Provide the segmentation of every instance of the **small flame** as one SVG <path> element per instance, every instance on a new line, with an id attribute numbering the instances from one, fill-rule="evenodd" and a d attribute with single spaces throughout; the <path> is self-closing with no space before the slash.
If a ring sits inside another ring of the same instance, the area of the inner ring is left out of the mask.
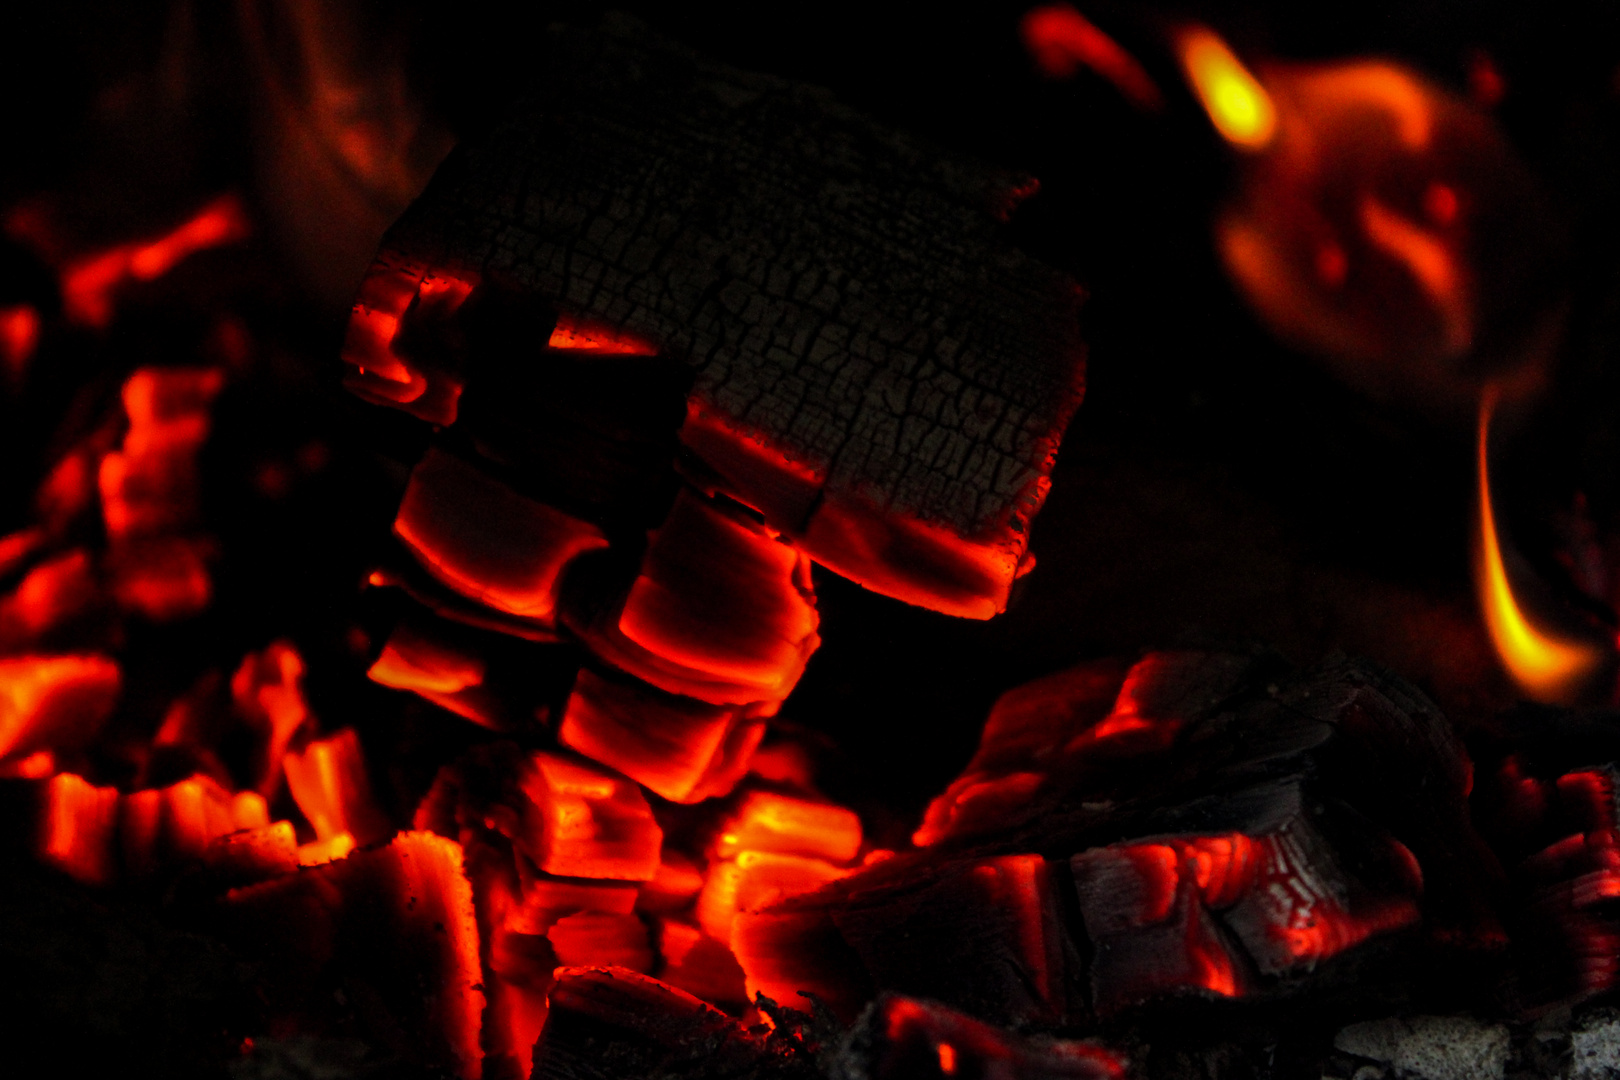
<path id="1" fill-rule="evenodd" d="M 1499 397 L 1495 387 L 1489 387 L 1482 398 L 1478 426 L 1477 460 L 1481 539 L 1477 571 L 1477 584 L 1489 634 L 1501 661 L 1521 690 L 1535 701 L 1562 702 L 1573 696 L 1603 658 L 1594 644 L 1555 636 L 1534 625 L 1520 608 L 1507 575 L 1492 506 L 1487 463 L 1488 430 Z"/>
<path id="2" fill-rule="evenodd" d="M 1277 112 L 1269 94 L 1217 34 L 1200 26 L 1183 32 L 1178 43 L 1179 58 L 1190 84 L 1222 137 L 1243 149 L 1255 151 L 1263 149 L 1271 142 L 1277 128 Z"/>

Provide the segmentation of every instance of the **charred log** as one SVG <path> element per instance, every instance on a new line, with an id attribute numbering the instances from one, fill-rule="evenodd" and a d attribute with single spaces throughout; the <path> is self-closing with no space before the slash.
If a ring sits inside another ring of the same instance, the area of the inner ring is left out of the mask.
<path id="1" fill-rule="evenodd" d="M 1525 708 L 1507 720 L 1485 751 L 1490 756 L 1475 798 L 1482 828 L 1507 868 L 1513 898 L 1511 927 L 1518 975 L 1516 1007 L 1540 1009 L 1590 1000 L 1609 1000 L 1620 985 L 1620 762 L 1620 744 L 1609 714 Z"/>
<path id="2" fill-rule="evenodd" d="M 1505 938 L 1495 915 L 1494 861 L 1467 820 L 1468 761 L 1442 717 L 1416 691 L 1365 666 L 1343 662 L 1293 674 L 1264 659 L 1202 654 L 1154 654 L 1124 672 L 1112 664 L 1062 673 L 1003 698 L 968 773 L 931 807 L 918 852 L 894 857 L 820 889 L 739 917 L 732 939 L 752 988 L 783 996 L 812 991 L 848 1017 L 873 991 L 892 990 L 935 998 L 1004 1024 L 1114 1023 L 1175 1000 L 1286 1002 L 1295 1008 L 1413 993 L 1431 960 L 1456 980 L 1441 992 L 1466 998 L 1499 979 Z M 945 955 L 928 943 L 952 941 Z"/>
<path id="3" fill-rule="evenodd" d="M 356 393 L 466 433 L 498 460 L 533 469 L 564 505 L 614 506 L 627 492 L 656 490 L 663 404 L 681 386 L 668 364 L 684 365 L 693 380 L 681 437 L 709 479 L 803 544 L 813 558 L 881 592 L 957 614 L 987 617 L 1005 605 L 1061 434 L 1082 392 L 1076 286 L 1010 247 L 997 221 L 1035 185 L 1027 179 L 947 158 L 865 120 L 812 89 L 707 63 L 628 22 L 610 20 L 600 32 L 555 31 L 542 42 L 538 85 L 486 139 L 458 154 L 391 231 L 360 295 L 346 352 Z M 601 476 L 587 476 L 546 448 L 576 427 L 601 451 Z M 564 394 L 563 427 L 547 424 L 555 405 L 525 417 L 500 397 L 508 391 L 526 402 Z M 618 370 L 644 387 L 615 393 L 609 385 Z M 607 355 L 562 360 L 548 344 Z"/>

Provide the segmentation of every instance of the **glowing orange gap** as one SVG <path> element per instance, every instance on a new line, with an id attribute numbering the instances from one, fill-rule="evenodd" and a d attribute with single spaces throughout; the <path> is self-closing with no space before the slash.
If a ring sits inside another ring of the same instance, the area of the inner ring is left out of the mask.
<path id="1" fill-rule="evenodd" d="M 1565 700 L 1575 693 L 1603 656 L 1595 645 L 1558 638 L 1539 629 L 1528 620 L 1516 600 L 1505 570 L 1491 499 L 1487 461 L 1488 431 L 1497 401 L 1496 387 L 1489 387 L 1482 398 L 1478 428 L 1477 459 L 1481 538 L 1478 572 L 1478 588 L 1489 634 L 1501 661 L 1522 691 L 1535 700 L 1549 702 Z"/>

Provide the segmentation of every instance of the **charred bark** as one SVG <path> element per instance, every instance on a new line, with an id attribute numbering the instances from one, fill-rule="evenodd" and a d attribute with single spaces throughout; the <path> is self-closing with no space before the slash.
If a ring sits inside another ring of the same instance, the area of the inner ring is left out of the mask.
<path id="1" fill-rule="evenodd" d="M 546 393 L 574 385 L 584 411 L 567 422 L 601 433 L 623 425 L 596 415 L 600 375 L 571 371 L 543 354 L 555 320 L 533 315 L 548 305 L 572 326 L 638 342 L 659 357 L 624 357 L 625 379 L 663 384 L 670 361 L 686 366 L 693 380 L 681 439 L 714 481 L 803 543 L 814 558 L 876 590 L 948 611 L 986 618 L 1004 605 L 1062 433 L 1083 389 L 1077 286 L 1009 245 L 999 226 L 1034 181 L 945 155 L 860 117 L 815 89 L 706 62 L 630 22 L 609 20 L 600 31 L 555 30 L 537 45 L 537 85 L 486 138 L 459 151 L 388 235 L 359 301 L 347 352 L 352 390 L 443 425 L 458 420 L 510 462 L 550 462 Z M 655 444 L 642 436 L 604 452 L 602 469 L 658 486 L 640 451 Z M 492 284 L 530 300 L 506 303 L 497 356 L 474 326 L 498 307 L 475 299 Z M 532 435 L 493 397 L 513 390 L 533 397 Z M 453 315 L 470 290 L 468 329 L 422 330 Z M 568 480 L 548 482 L 574 501 Z M 632 390 L 626 415 L 641 408 Z"/>
<path id="2" fill-rule="evenodd" d="M 1443 719 L 1415 690 L 1363 665 L 1341 662 L 1294 674 L 1266 660 L 1206 654 L 1153 654 L 1123 673 L 1116 664 L 1076 669 L 1010 693 L 999 703 L 968 773 L 935 802 L 916 840 L 925 847 L 741 918 L 732 940 L 753 988 L 785 999 L 802 989 L 850 1016 L 872 992 L 888 990 L 936 998 L 1002 1024 L 1118 1025 L 1179 1002 L 1288 1002 L 1291 1009 L 1439 994 L 1443 1000 L 1487 999 L 1501 977 L 1506 940 L 1496 917 L 1494 860 L 1468 822 L 1468 760 Z"/>

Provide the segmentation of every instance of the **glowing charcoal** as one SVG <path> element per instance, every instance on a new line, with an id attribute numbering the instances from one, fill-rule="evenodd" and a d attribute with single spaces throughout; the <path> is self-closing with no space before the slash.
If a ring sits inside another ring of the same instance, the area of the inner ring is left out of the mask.
<path id="1" fill-rule="evenodd" d="M 1311 968 L 1372 938 L 1419 925 L 1421 916 L 1418 903 L 1422 890 L 1421 882 L 1408 882 L 1407 894 L 1348 887 L 1333 877 L 1344 873 L 1321 850 L 1325 842 L 1300 821 L 1262 839 L 1255 857 L 1257 883 L 1221 917 L 1233 928 L 1261 972 L 1268 975 Z"/>
<path id="2" fill-rule="evenodd" d="M 738 1069 L 737 1075 L 748 1075 L 765 1064 L 764 1053 L 738 1022 L 688 993 L 650 977 L 621 968 L 593 966 L 558 968 L 550 1011 L 534 1062 L 533 1080 L 553 1080 L 594 1075 L 618 1077 L 713 1075 L 717 1063 Z M 614 1047 L 613 1064 L 604 1067 L 602 1046 Z"/>
<path id="3" fill-rule="evenodd" d="M 1181 874 L 1181 859 L 1176 849 L 1160 843 L 1102 848 L 1076 855 L 1071 862 L 1087 934 L 1097 947 L 1091 970 L 1092 990 L 1098 1011 L 1111 1014 L 1148 999 L 1176 992 L 1230 997 L 1251 990 L 1241 968 L 1230 954 L 1216 924 L 1197 899 L 1197 889 L 1190 876 Z"/>
<path id="4" fill-rule="evenodd" d="M 196 455 L 209 435 L 211 402 L 223 386 L 223 372 L 208 368 L 140 368 L 127 379 L 121 395 L 129 425 L 120 450 L 102 457 L 97 477 L 107 531 L 114 545 L 128 538 L 171 531 L 195 524 L 200 510 Z"/>
<path id="5" fill-rule="evenodd" d="M 911 1077 L 947 1077 L 1038 1076 L 1055 1080 L 1124 1080 L 1128 1064 L 1124 1056 L 1093 1043 L 1070 1040 L 1032 1040 L 998 1028 L 938 1003 L 886 994 L 879 997 L 872 1013 L 862 1019 L 862 1028 L 855 1041 L 867 1058 L 861 1073 L 876 1080 L 900 1080 Z"/>
<path id="6" fill-rule="evenodd" d="M 548 875 L 523 876 L 521 903 L 509 911 L 504 921 L 508 930 L 531 935 L 545 935 L 558 920 L 581 913 L 591 913 L 622 916 L 629 915 L 635 910 L 638 892 L 635 883 L 625 881 L 560 878 Z"/>
<path id="7" fill-rule="evenodd" d="M 802 554 L 741 514 L 731 512 L 684 490 L 663 525 L 652 534 L 646 556 L 615 621 L 576 627 L 594 652 L 611 664 L 663 690 L 718 705 L 782 700 L 793 687 L 819 642 L 809 567 Z"/>
<path id="8" fill-rule="evenodd" d="M 522 832 L 513 840 L 543 871 L 557 876 L 643 880 L 655 877 L 663 835 L 638 787 L 632 782 L 552 754 L 536 753 L 529 759 L 519 782 L 525 798 Z"/>
<path id="9" fill-rule="evenodd" d="M 966 539 L 952 529 L 883 510 L 854 495 L 823 498 L 805 531 L 796 541 L 814 561 L 872 591 L 948 615 L 985 621 L 1005 610 L 1013 581 L 1034 566 L 1027 548 L 1027 525 L 1044 503 L 1050 484 L 1044 473 L 1033 477 L 1002 523 Z M 1045 469 L 1054 461 L 1060 435 L 1049 438 Z M 1073 401 L 1077 406 L 1080 391 L 1074 390 Z"/>
<path id="10" fill-rule="evenodd" d="M 334 1007 L 330 987 L 348 980 L 365 987 L 376 1018 L 398 1033 L 405 1051 L 428 1066 L 473 1080 L 481 1074 L 481 1015 L 484 1007 L 478 933 L 471 888 L 464 873 L 461 847 L 452 841 L 425 832 L 402 833 L 386 846 L 354 852 L 351 856 L 229 893 L 224 907 L 227 927 L 238 948 L 261 963 L 263 986 L 272 1023 L 327 1023 Z"/>
<path id="11" fill-rule="evenodd" d="M 801 990 L 822 994 L 840 1015 L 858 1010 L 870 987 L 883 987 L 932 998 L 999 1022 L 1060 1017 L 1065 1013 L 1063 943 L 1046 862 L 1033 854 L 929 864 L 915 856 L 890 858 L 817 890 L 736 917 L 730 943 L 748 977 L 748 988 L 790 1001 Z"/>
<path id="12" fill-rule="evenodd" d="M 71 450 L 56 461 L 36 490 L 34 503 L 36 514 L 42 520 L 43 530 L 32 535 L 36 541 L 43 542 L 47 536 L 61 535 L 94 505 L 99 497 L 97 482 L 103 449 L 96 439 L 90 439 Z"/>
<path id="13" fill-rule="evenodd" d="M 712 706 L 695 700 L 667 695 L 627 681 L 611 681 L 588 670 L 580 671 L 558 731 L 558 741 L 634 779 L 662 797 L 677 802 L 696 802 L 711 792 L 697 793 L 706 776 L 727 764 L 725 752 L 728 732 L 739 721 L 740 708 Z M 739 779 L 744 765 L 730 769 Z"/>
<path id="14" fill-rule="evenodd" d="M 726 481 L 726 492 L 763 515 L 768 524 L 791 538 L 811 559 L 871 590 L 919 606 L 961 617 L 987 619 L 1004 610 L 1008 594 L 1027 557 L 1026 518 L 1038 512 L 1049 487 L 1044 471 L 1030 478 L 1025 492 L 1004 520 L 980 535 L 963 537 L 957 531 L 873 506 L 854 493 L 834 493 L 827 488 L 824 471 L 779 452 L 770 438 L 750 431 L 693 400 L 680 440 Z M 1058 438 L 1052 437 L 1044 470 L 1054 461 Z M 1076 386 L 1072 400 L 1077 406 L 1080 392 Z"/>
<path id="15" fill-rule="evenodd" d="M 546 934 L 560 965 L 610 965 L 646 973 L 653 968 L 653 956 L 645 924 L 635 915 L 594 912 L 582 912 L 559 919 Z"/>
<path id="16" fill-rule="evenodd" d="M 458 759 L 441 767 L 432 785 L 414 813 L 413 827 L 468 841 L 480 832 L 494 832 L 507 844 L 522 831 L 526 796 L 521 789 L 520 779 L 528 767 L 529 756 L 509 740 L 475 746 Z M 508 864 L 505 873 L 514 877 L 517 871 Z M 515 894 L 516 883 L 507 882 Z"/>
<path id="17" fill-rule="evenodd" d="M 24 757 L 43 749 L 68 749 L 80 747 L 93 737 L 114 709 L 121 690 L 120 668 L 114 660 L 103 656 L 93 655 L 22 656 L 0 659 L 0 759 Z"/>
<path id="18" fill-rule="evenodd" d="M 1014 248 L 997 219 L 1029 181 L 964 161 L 937 166 L 985 195 L 964 199 L 927 179 L 906 139 L 891 137 L 825 100 L 796 95 L 781 118 L 761 123 L 711 88 L 752 85 L 750 77 L 715 66 L 682 66 L 663 45 L 619 39 L 607 50 L 564 34 L 527 110 L 494 127 L 462 171 L 448 170 L 388 233 L 374 273 L 413 273 L 426 266 L 498 268 L 508 287 L 533 303 L 636 336 L 691 373 L 691 408 L 714 419 L 715 438 L 693 428 L 683 466 L 698 484 L 760 509 L 767 524 L 816 560 L 878 591 L 949 612 L 987 618 L 1002 607 L 1027 550 L 1031 522 L 1044 497 L 1058 441 L 1081 395 L 1083 358 L 1076 314 L 1082 296 L 1072 282 Z M 511 196 L 510 178 L 519 174 L 555 193 L 554 227 L 536 234 Z M 618 215 L 655 187 L 667 234 Z M 710 176 L 717 152 L 729 162 L 737 184 L 667 185 L 668 176 Z M 750 271 L 716 273 L 718 252 L 760 251 Z M 853 221 L 908 222 L 903 245 L 888 230 L 849 229 Z M 553 100 L 582 121 L 565 133 L 550 123 Z M 744 478 L 734 464 L 751 456 L 776 458 Z M 751 442 L 761 454 L 711 452 L 726 441 Z M 811 137 L 783 142 L 787 114 Z M 656 652 L 641 633 L 647 625 L 624 625 L 625 636 Z M 836 161 L 836 199 L 819 179 Z M 668 140 L 676 129 L 704 132 L 701 140 Z M 518 350 L 487 362 L 520 366 Z M 821 494 L 801 499 L 804 473 Z M 558 344 L 576 344 L 570 324 Z M 483 372 L 468 376 L 469 397 Z"/>
<path id="19" fill-rule="evenodd" d="M 1613 766 L 1601 768 L 1583 769 L 1561 775 L 1554 784 L 1564 811 L 1584 829 L 1597 832 L 1614 830 L 1620 823 L 1620 813 L 1617 809 L 1616 776 Z"/>
<path id="20" fill-rule="evenodd" d="M 656 974 L 659 979 L 708 1002 L 723 1005 L 736 1005 L 747 1001 L 744 973 L 728 947 L 705 934 L 697 926 L 661 917 L 656 922 L 656 943 L 659 959 Z"/>
<path id="21" fill-rule="evenodd" d="M 1497 849 L 1509 864 L 1512 882 L 1525 905 L 1513 940 L 1525 955 L 1522 964 L 1527 993 L 1540 1005 L 1571 1004 L 1620 987 L 1620 965 L 1615 951 L 1620 945 L 1620 920 L 1615 917 L 1615 901 L 1620 898 L 1620 815 L 1616 803 L 1616 767 L 1612 764 L 1578 769 L 1558 775 L 1527 775 L 1525 761 L 1509 756 L 1500 769 L 1485 821 Z"/>
<path id="22" fill-rule="evenodd" d="M 393 630 L 378 657 L 367 673 L 370 679 L 384 686 L 412 692 L 456 714 L 493 730 L 507 731 L 506 710 L 496 695 L 484 686 L 487 664 L 473 652 L 407 624 L 402 624 Z"/>
<path id="23" fill-rule="evenodd" d="M 430 574 L 463 596 L 515 616 L 548 624 L 555 612 L 559 582 L 567 566 L 580 555 L 607 547 L 607 540 L 597 527 L 520 495 L 467 462 L 440 450 L 430 450 L 414 469 L 394 525 L 395 533 Z"/>
<path id="24" fill-rule="evenodd" d="M 953 781 L 945 793 L 932 801 L 926 812 L 923 825 L 912 836 L 913 843 L 920 847 L 932 845 L 944 839 L 991 831 L 1003 825 L 1012 810 L 1026 805 L 1047 780 L 1041 772 L 1016 772 L 997 776 L 970 773 Z"/>
<path id="25" fill-rule="evenodd" d="M 258 829 L 269 825 L 267 807 L 262 797 L 250 792 L 232 795 L 211 778 L 198 775 L 161 789 L 148 789 L 123 796 L 119 805 L 119 838 L 125 871 L 141 877 L 195 862 L 208 862 L 210 848 L 218 839 L 243 829 Z"/>
<path id="26" fill-rule="evenodd" d="M 299 750 L 289 751 L 282 760 L 289 789 L 300 810 L 314 829 L 318 840 L 329 840 L 341 833 L 350 833 L 355 842 L 366 844 L 382 839 L 391 831 L 388 822 L 375 805 L 359 737 L 351 727 L 325 738 L 311 740 Z"/>
<path id="27" fill-rule="evenodd" d="M 1020 31 L 1023 42 L 1041 70 L 1051 78 L 1072 78 L 1081 67 L 1088 68 L 1109 81 L 1135 106 L 1143 110 L 1159 111 L 1165 106 L 1161 92 L 1134 57 L 1068 4 L 1049 4 L 1030 10 L 1021 20 Z"/>
<path id="28" fill-rule="evenodd" d="M 346 858 L 356 849 L 356 838 L 348 832 L 340 832 L 333 835 L 315 840 L 298 846 L 296 854 L 300 866 L 316 866 Z"/>
<path id="29" fill-rule="evenodd" d="M 848 875 L 849 871 L 816 858 L 763 851 L 741 851 L 734 859 L 710 864 L 696 907 L 697 920 L 707 934 L 719 941 L 730 942 L 734 920 L 739 913 L 761 909 L 788 897 L 812 891 L 829 882 Z"/>
<path id="30" fill-rule="evenodd" d="M 1255 989 L 1246 973 L 1250 964 L 1264 976 L 1306 971 L 1370 938 L 1418 925 L 1421 878 L 1408 878 L 1408 892 L 1374 890 L 1342 873 L 1328 848 L 1310 826 L 1296 818 L 1274 833 L 1256 838 L 1240 834 L 1167 838 L 1160 842 L 1114 845 L 1077 854 L 1071 861 L 1088 934 L 1100 946 L 1091 976 L 1099 1008 L 1112 1013 L 1169 993 L 1204 993 L 1227 997 L 1246 995 Z M 1421 873 L 1405 848 L 1392 842 L 1391 859 Z M 1241 962 L 1228 943 L 1234 938 L 1243 948 Z"/>
<path id="31" fill-rule="evenodd" d="M 133 282 L 154 280 L 169 272 L 176 264 L 201 251 L 241 241 L 251 235 L 251 225 L 244 205 L 237 195 L 224 195 L 205 205 L 194 216 L 164 235 L 148 241 L 125 244 L 72 262 L 63 269 L 60 282 L 64 310 L 70 319 L 95 327 L 105 327 L 111 320 L 118 293 Z"/>
<path id="32" fill-rule="evenodd" d="M 230 799 L 230 816 L 234 829 L 255 829 L 269 826 L 270 822 L 267 803 L 264 797 L 253 791 L 236 792 Z"/>
<path id="33" fill-rule="evenodd" d="M 45 543 L 47 538 L 43 529 L 36 527 L 21 530 L 0 536 L 0 575 L 9 578 L 22 569 L 39 551 Z"/>
<path id="34" fill-rule="evenodd" d="M 925 847 L 945 839 L 981 835 L 1007 826 L 1031 813 L 1036 795 L 1090 778 L 1103 777 L 1129 759 L 1147 760 L 1171 747 L 1186 718 L 1230 691 L 1240 683 L 1249 663 L 1246 659 L 1191 652 L 1154 652 L 1128 669 L 1113 661 L 1086 664 L 1011 690 L 998 700 L 984 729 L 978 750 L 964 773 L 930 804 L 913 842 Z"/>
<path id="35" fill-rule="evenodd" d="M 343 361 L 350 367 L 343 380 L 350 391 L 371 402 L 398 407 L 432 424 L 449 425 L 455 421 L 457 403 L 462 387 L 458 372 L 410 350 L 409 334 L 400 340 L 408 318 L 441 324 L 452 317 L 474 287 L 469 278 L 431 271 L 421 263 L 382 257 L 371 267 L 362 283 L 349 322 L 342 352 Z"/>
<path id="36" fill-rule="evenodd" d="M 716 410 L 706 409 L 694 400 L 688 402 L 686 420 L 680 431 L 680 442 L 727 481 L 727 492 L 762 515 L 769 525 L 789 535 L 801 534 L 808 524 L 826 481 L 823 472 L 806 462 L 792 460 L 775 448 L 767 437 L 750 431 Z"/>
<path id="37" fill-rule="evenodd" d="M 42 750 L 29 755 L 0 764 L 0 778 L 15 779 L 47 779 L 59 772 L 54 753 L 48 750 Z"/>
<path id="38" fill-rule="evenodd" d="M 714 843 L 714 855 L 721 859 L 734 858 L 740 851 L 749 850 L 805 855 L 841 863 L 854 859 L 862 843 L 860 818 L 852 811 L 828 802 L 798 798 L 773 792 L 752 791 L 747 793 L 735 811 L 721 826 Z"/>
<path id="39" fill-rule="evenodd" d="M 806 791 L 814 788 L 815 767 L 809 750 L 799 743 L 784 740 L 758 747 L 748 760 L 748 773 L 768 782 Z"/>
<path id="40" fill-rule="evenodd" d="M 492 977 L 485 982 L 487 1005 L 483 1035 L 485 1051 L 485 1075 L 489 1076 L 502 1065 L 502 1059 L 508 1060 L 518 1076 L 529 1076 L 532 1065 L 532 1053 L 546 1021 L 549 1008 L 548 997 L 557 960 L 549 941 L 543 936 L 498 929 L 493 934 L 488 963 Z"/>
<path id="41" fill-rule="evenodd" d="M 281 782 L 283 758 L 292 739 L 311 719 L 302 687 L 304 664 L 296 649 L 286 641 L 276 641 L 261 652 L 247 654 L 231 680 L 231 694 L 236 713 L 254 731 L 256 738 L 253 763 L 254 789 L 267 796 L 273 795 Z"/>
<path id="42" fill-rule="evenodd" d="M 745 989 L 749 1001 L 760 993 L 788 1007 L 808 1007 L 809 1001 L 800 994 L 814 995 L 842 1019 L 853 1019 L 871 998 L 874 990 L 861 960 L 844 939 L 827 910 L 819 907 L 792 908 L 784 906 L 746 914 L 736 920 L 730 940 L 732 951 L 745 973 Z"/>
<path id="43" fill-rule="evenodd" d="M 207 608 L 214 595 L 206 558 L 213 546 L 208 542 L 181 536 L 147 537 L 119 548 L 110 559 L 110 592 L 121 608 L 157 623 L 171 622 L 198 614 Z"/>
<path id="44" fill-rule="evenodd" d="M 651 913 L 673 913 L 682 911 L 690 907 L 703 887 L 704 879 L 703 873 L 692 859 L 678 852 L 670 850 L 666 844 L 657 872 L 653 878 L 642 885 L 636 905 L 637 909 Z"/>
<path id="45" fill-rule="evenodd" d="M 1177 847 L 1203 903 L 1211 909 L 1222 909 L 1235 903 L 1255 884 L 1264 847 L 1241 833 L 1187 838 L 1179 841 Z"/>
<path id="46" fill-rule="evenodd" d="M 0 600 L 0 646 L 10 651 L 30 648 L 52 632 L 69 625 L 92 609 L 99 599 L 100 592 L 88 551 L 80 548 L 52 557 L 31 569 L 13 591 Z"/>
<path id="47" fill-rule="evenodd" d="M 246 828 L 214 839 L 204 851 L 203 860 L 209 869 L 234 886 L 244 885 L 295 872 L 300 865 L 299 852 L 292 823 L 284 820 L 251 828 Z"/>
<path id="48" fill-rule="evenodd" d="M 695 802 L 729 795 L 747 774 L 750 760 L 766 733 L 766 724 L 763 719 L 747 719 L 746 714 L 757 710 L 774 714 L 777 703 L 766 703 L 746 710 L 744 719 L 732 725 L 719 751 L 711 761 L 708 769 L 688 797 L 688 801 Z"/>
<path id="49" fill-rule="evenodd" d="M 115 788 L 93 786 L 77 775 L 62 772 L 43 784 L 41 790 L 43 802 L 35 844 L 35 854 L 41 861 L 86 884 L 109 885 L 116 879 L 118 869 L 116 843 L 119 795 Z"/>

